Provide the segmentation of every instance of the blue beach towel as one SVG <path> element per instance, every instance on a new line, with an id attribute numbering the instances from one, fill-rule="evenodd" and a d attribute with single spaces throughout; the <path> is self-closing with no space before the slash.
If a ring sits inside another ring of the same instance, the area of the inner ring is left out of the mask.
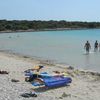
<path id="1" fill-rule="evenodd" d="M 69 77 L 52 77 L 50 78 L 45 78 L 43 79 L 45 84 L 45 86 L 53 88 L 51 87 L 57 87 L 66 85 L 72 82 L 72 79 Z"/>
<path id="2" fill-rule="evenodd" d="M 66 77 L 58 76 L 59 77 L 52 76 L 54 77 L 50 77 L 48 78 L 46 77 L 42 78 L 44 83 L 45 84 L 42 84 L 38 82 L 35 82 L 31 84 L 34 86 L 39 86 L 44 85 L 49 88 L 58 87 L 67 85 L 72 82 L 72 79 L 70 77 Z"/>

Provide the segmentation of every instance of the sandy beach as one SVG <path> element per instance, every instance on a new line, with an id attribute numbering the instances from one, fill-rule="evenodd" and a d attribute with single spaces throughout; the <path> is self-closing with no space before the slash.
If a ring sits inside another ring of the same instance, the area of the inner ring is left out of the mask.
<path id="1" fill-rule="evenodd" d="M 100 74 L 96 72 L 84 71 L 80 71 L 76 69 L 72 69 L 68 66 L 66 65 L 56 64 L 52 64 L 47 61 L 38 60 L 36 59 L 32 59 L 28 57 L 22 56 L 18 56 L 13 54 L 3 53 L 5 52 L 0 52 L 0 70 L 8 71 L 10 73 L 8 74 L 0 74 L 0 100 L 34 100 L 32 99 L 39 100 L 99 100 L 100 98 Z M 63 71 L 67 73 L 69 77 L 73 78 L 72 79 L 72 83 L 68 86 L 61 87 L 52 89 L 45 90 L 44 88 L 34 87 L 28 82 L 25 82 L 25 80 L 24 71 L 31 68 L 35 68 L 33 67 L 38 65 L 41 65 L 46 66 L 40 71 L 43 72 L 53 73 L 53 71 L 57 71 L 61 72 Z M 22 97 L 21 94 L 26 93 L 31 91 L 35 91 L 37 93 L 37 97 L 33 97 L 27 98 Z M 15 79 L 20 81 L 18 82 L 13 82 L 10 80 Z"/>

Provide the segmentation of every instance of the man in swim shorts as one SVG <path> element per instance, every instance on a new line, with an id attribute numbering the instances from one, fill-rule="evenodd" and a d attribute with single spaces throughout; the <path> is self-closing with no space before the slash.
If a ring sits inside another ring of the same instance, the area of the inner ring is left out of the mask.
<path id="1" fill-rule="evenodd" d="M 91 46 L 89 42 L 87 41 L 85 44 L 84 48 L 86 49 L 86 53 L 88 54 L 91 48 Z"/>

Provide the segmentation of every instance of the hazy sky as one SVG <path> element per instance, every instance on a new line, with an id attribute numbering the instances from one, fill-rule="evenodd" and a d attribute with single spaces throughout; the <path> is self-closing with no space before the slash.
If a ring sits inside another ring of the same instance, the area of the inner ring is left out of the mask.
<path id="1" fill-rule="evenodd" d="M 100 0 L 0 0 L 0 19 L 21 20 L 59 20 L 76 21 L 99 21 L 100 23 Z"/>

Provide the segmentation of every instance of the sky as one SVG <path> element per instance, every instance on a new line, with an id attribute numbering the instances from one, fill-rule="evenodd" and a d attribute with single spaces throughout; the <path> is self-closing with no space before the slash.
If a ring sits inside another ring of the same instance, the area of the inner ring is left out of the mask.
<path id="1" fill-rule="evenodd" d="M 0 19 L 15 20 L 58 20 L 75 21 L 79 21 L 96 22 L 100 22 L 100 0 L 0 0 Z"/>

